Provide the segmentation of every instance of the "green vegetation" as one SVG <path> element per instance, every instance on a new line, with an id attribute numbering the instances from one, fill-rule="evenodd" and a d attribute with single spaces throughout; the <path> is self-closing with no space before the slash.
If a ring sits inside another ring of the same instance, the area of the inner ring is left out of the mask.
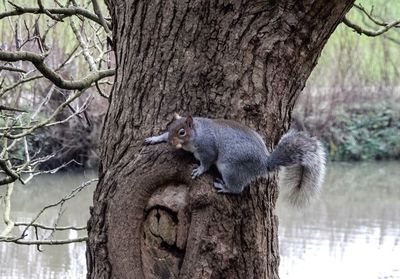
<path id="1" fill-rule="evenodd" d="M 337 111 L 334 116 L 335 120 L 332 125 L 325 132 L 323 136 L 329 155 L 332 160 L 342 160 L 400 159 L 400 107 L 385 103 L 380 103 L 372 105 L 358 105 Z"/>

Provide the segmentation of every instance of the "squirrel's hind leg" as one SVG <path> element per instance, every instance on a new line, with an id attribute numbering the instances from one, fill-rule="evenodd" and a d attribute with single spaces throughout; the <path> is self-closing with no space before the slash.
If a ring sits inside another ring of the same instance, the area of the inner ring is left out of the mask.
<path id="1" fill-rule="evenodd" d="M 225 187 L 225 185 L 222 181 L 222 183 L 217 181 L 216 179 L 213 184 L 214 188 L 216 189 L 218 193 L 226 193 L 227 191 Z"/>
<path id="2" fill-rule="evenodd" d="M 228 173 L 224 172 L 226 173 L 221 173 L 223 180 L 217 178 L 214 183 L 214 187 L 216 188 L 218 193 L 223 193 L 240 194 L 243 190 L 246 184 L 242 181 L 240 181 L 240 177 L 238 177 L 233 173 Z"/>
<path id="3" fill-rule="evenodd" d="M 214 186 L 214 188 L 216 188 L 218 193 L 225 193 L 230 192 L 227 189 L 225 184 L 224 181 L 218 178 L 216 178 L 213 184 Z"/>
<path id="4" fill-rule="evenodd" d="M 220 160 L 215 163 L 223 179 L 215 182 L 214 181 L 214 186 L 218 191 L 220 193 L 229 193 L 238 194 L 242 192 L 246 184 L 241 175 L 242 167 L 241 169 L 240 165 L 236 166 L 230 163 L 225 160 Z"/>

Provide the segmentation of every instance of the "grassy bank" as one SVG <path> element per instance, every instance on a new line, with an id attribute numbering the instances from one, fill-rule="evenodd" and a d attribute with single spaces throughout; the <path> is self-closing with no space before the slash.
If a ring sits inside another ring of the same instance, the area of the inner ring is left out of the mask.
<path id="1" fill-rule="evenodd" d="M 399 103 L 383 101 L 368 102 L 338 106 L 332 111 L 327 111 L 323 112 L 319 110 L 306 116 L 304 115 L 300 118 L 306 128 L 310 133 L 318 136 L 323 142 L 329 155 L 329 159 L 335 161 L 351 161 L 400 159 L 400 107 Z"/>

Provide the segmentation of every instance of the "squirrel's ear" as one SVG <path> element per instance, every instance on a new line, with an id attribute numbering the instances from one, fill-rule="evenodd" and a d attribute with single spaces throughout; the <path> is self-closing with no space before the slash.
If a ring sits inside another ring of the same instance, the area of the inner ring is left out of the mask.
<path id="1" fill-rule="evenodd" d="M 181 118 L 181 117 L 176 111 L 174 114 L 174 119 L 176 119 L 176 120 Z"/>
<path id="2" fill-rule="evenodd" d="M 192 128 L 193 126 L 193 118 L 190 114 L 186 119 L 186 123 L 189 128 Z"/>

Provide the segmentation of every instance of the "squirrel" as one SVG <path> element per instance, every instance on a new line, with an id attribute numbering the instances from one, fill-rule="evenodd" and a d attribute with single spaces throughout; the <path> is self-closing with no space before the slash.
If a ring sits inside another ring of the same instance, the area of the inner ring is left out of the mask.
<path id="1" fill-rule="evenodd" d="M 262 138 L 258 133 L 246 126 L 231 120 L 196 117 L 182 117 L 175 113 L 174 118 L 168 126 L 168 131 L 156 136 L 146 138 L 144 143 L 151 144 L 166 142 L 178 149 L 183 149 L 192 153 L 201 164 L 192 170 L 192 178 L 195 179 L 207 171 L 212 165 L 216 165 L 222 179 L 216 178 L 213 184 L 219 193 L 229 193 L 240 194 L 248 184 L 256 178 L 284 166 L 284 173 L 282 178 L 289 188 L 288 199 L 294 205 L 300 206 L 309 202 L 311 198 L 317 194 L 323 183 L 325 172 L 325 153 L 321 143 L 314 138 L 308 136 L 303 132 L 292 130 L 283 135 L 273 152 L 269 153 Z"/>

